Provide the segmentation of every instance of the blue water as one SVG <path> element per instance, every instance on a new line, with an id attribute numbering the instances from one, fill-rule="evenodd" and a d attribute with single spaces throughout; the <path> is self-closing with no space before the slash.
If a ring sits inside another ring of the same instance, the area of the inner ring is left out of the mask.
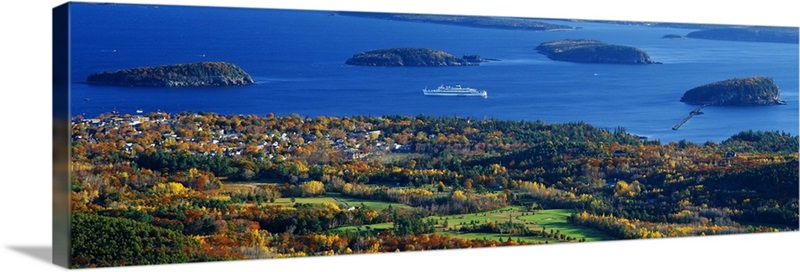
<path id="1" fill-rule="evenodd" d="M 560 32 L 539 32 L 486 29 L 341 16 L 332 12 L 160 6 L 73 4 L 72 9 L 71 61 L 72 65 L 71 114 L 91 117 L 107 112 L 133 113 L 137 110 L 170 112 L 201 111 L 225 114 L 299 114 L 303 116 L 331 115 L 336 116 L 366 115 L 379 116 L 387 114 L 454 116 L 519 120 L 541 120 L 554 123 L 583 121 L 602 128 L 623 127 L 629 132 L 667 142 L 685 139 L 695 142 L 721 141 L 742 130 L 778 130 L 798 135 L 798 44 L 660 39 L 664 34 L 686 34 L 692 30 L 567 21 L 551 21 L 583 29 Z M 240 87 L 179 89 L 110 87 L 82 84 L 89 74 L 99 71 L 198 61 L 225 61 L 237 64 L 253 76 L 258 85 Z M 709 107 L 677 131 L 670 129 L 695 107 L 678 101 L 686 90 L 715 81 L 754 75 L 771 76 L 781 88 L 781 97 L 788 105 L 765 107 Z M 551 61 L 533 50 L 539 43 L 566 38 L 587 38 L 642 48 L 663 65 L 627 65 L 581 64 Z M 446 51 L 455 55 L 474 54 L 502 60 L 473 67 L 362 67 L 343 65 L 346 59 L 361 51 L 393 47 L 425 47 Z M 421 88 L 457 84 L 488 90 L 489 98 L 451 98 L 422 96 Z"/>

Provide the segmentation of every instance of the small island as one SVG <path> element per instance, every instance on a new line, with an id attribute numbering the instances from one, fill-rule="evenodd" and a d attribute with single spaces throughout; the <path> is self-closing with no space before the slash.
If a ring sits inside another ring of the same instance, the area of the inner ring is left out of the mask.
<path id="1" fill-rule="evenodd" d="M 798 44 L 798 28 L 794 27 L 727 27 L 723 28 L 719 28 L 700 30 L 688 33 L 687 37 L 691 38 L 717 40 L 733 41 L 756 42 L 789 43 L 792 44 Z"/>
<path id="2" fill-rule="evenodd" d="M 691 104 L 702 105 L 727 106 L 744 106 L 767 105 L 780 105 L 786 103 L 779 98 L 780 92 L 779 87 L 775 84 L 771 78 L 762 76 L 752 76 L 754 77 L 737 78 L 721 81 L 697 87 L 685 92 L 680 101 Z"/>
<path id="3" fill-rule="evenodd" d="M 442 51 L 424 48 L 392 48 L 390 49 L 381 49 L 363 52 L 356 54 L 345 62 L 347 65 L 370 66 L 474 66 L 486 60 L 476 55 L 469 55 L 459 58 L 449 53 Z"/>
<path id="4" fill-rule="evenodd" d="M 685 37 L 681 35 L 675 34 L 668 34 L 661 37 L 663 39 L 685 39 Z"/>
<path id="5" fill-rule="evenodd" d="M 89 75 L 87 79 L 87 83 L 94 84 L 127 86 L 138 87 L 193 87 L 216 86 L 238 86 L 255 84 L 252 77 L 246 72 L 236 65 L 224 62 L 200 62 L 194 63 L 168 65 L 151 67 L 141 67 L 121 70 L 100 72 Z"/>
<path id="6" fill-rule="evenodd" d="M 659 64 L 659 62 L 654 62 L 647 53 L 640 49 L 628 46 L 609 44 L 595 40 L 583 39 L 565 39 L 567 40 L 549 41 L 541 44 L 535 49 L 540 53 L 545 55 L 552 60 L 582 63 L 632 64 Z"/>

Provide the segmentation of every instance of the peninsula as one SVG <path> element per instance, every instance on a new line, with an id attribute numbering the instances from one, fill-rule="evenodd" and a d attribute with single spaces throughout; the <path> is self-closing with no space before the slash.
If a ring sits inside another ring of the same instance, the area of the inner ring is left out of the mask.
<path id="1" fill-rule="evenodd" d="M 344 63 L 349 65 L 368 66 L 474 66 L 486 60 L 476 55 L 467 55 L 461 58 L 455 56 L 449 53 L 443 51 L 424 48 L 392 48 L 388 49 L 381 49 L 362 52 L 354 55 Z"/>
<path id="2" fill-rule="evenodd" d="M 545 42 L 536 47 L 537 52 L 545 55 L 552 60 L 582 63 L 633 64 L 659 64 L 659 62 L 654 62 L 647 53 L 640 49 L 634 47 L 604 43 L 596 40 L 582 39 L 566 39 L 555 41 Z"/>
<path id="3" fill-rule="evenodd" d="M 744 78 L 736 78 L 717 82 L 697 87 L 685 92 L 680 101 L 691 104 L 704 105 L 731 106 L 775 105 L 786 104 L 779 98 L 780 92 L 779 87 L 775 84 L 771 78 L 762 76 L 753 76 Z"/>
<path id="4" fill-rule="evenodd" d="M 555 31 L 572 30 L 573 28 L 569 26 L 556 24 L 546 23 L 532 19 L 526 18 L 479 16 L 438 15 L 424 14 L 385 13 L 365 12 L 338 12 L 338 14 L 348 16 L 372 18 L 379 19 L 401 21 L 428 23 L 451 25 L 480 28 L 537 31 Z"/>
<path id="5" fill-rule="evenodd" d="M 686 37 L 700 39 L 753 42 L 762 42 L 783 43 L 798 44 L 798 27 L 727 27 L 725 28 L 719 28 L 700 30 L 688 33 Z"/>
<path id="6" fill-rule="evenodd" d="M 195 63 L 178 64 L 149 67 L 141 67 L 121 70 L 100 72 L 89 75 L 87 79 L 87 83 L 94 84 L 127 86 L 138 87 L 191 87 L 214 86 L 232 86 L 249 85 L 254 84 L 252 77 L 246 72 L 236 65 L 224 62 L 199 62 Z"/>

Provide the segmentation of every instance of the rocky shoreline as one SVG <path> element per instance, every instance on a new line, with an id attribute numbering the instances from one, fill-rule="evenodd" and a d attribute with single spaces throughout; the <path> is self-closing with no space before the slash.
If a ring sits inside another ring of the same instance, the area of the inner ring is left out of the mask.
<path id="1" fill-rule="evenodd" d="M 354 55 L 344 63 L 349 65 L 364 66 L 465 66 L 475 66 L 488 60 L 476 55 L 466 55 L 460 58 L 443 51 L 425 48 L 400 48 L 380 49 L 362 52 Z"/>
<path id="2" fill-rule="evenodd" d="M 242 69 L 234 64 L 223 62 L 199 62 L 197 63 L 192 63 L 168 65 L 148 67 L 142 67 L 127 69 L 94 73 L 88 76 L 87 83 L 92 84 L 113 85 L 137 87 L 193 87 L 216 86 L 235 86 L 250 85 L 255 83 L 250 75 Z"/>
<path id="3" fill-rule="evenodd" d="M 753 76 L 744 78 L 736 78 L 712 83 L 697 87 L 685 92 L 680 101 L 691 104 L 702 105 L 729 106 L 748 106 L 771 105 L 781 105 L 786 103 L 780 99 L 780 89 L 771 78 L 762 76 Z"/>
<path id="4" fill-rule="evenodd" d="M 640 49 L 634 47 L 604 43 L 596 40 L 582 39 L 568 39 L 564 40 L 545 42 L 536 47 L 537 52 L 545 55 L 552 60 L 582 63 L 630 64 L 661 64 L 652 60 L 647 53 Z"/>

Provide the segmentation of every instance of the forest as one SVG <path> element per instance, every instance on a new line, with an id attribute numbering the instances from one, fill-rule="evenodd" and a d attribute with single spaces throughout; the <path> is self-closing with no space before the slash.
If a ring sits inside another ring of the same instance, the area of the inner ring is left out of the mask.
<path id="1" fill-rule="evenodd" d="M 79 115 L 71 121 L 70 197 L 73 267 L 87 267 L 288 257 L 560 243 L 571 243 L 615 239 L 634 239 L 786 231 L 798 230 L 798 136 L 778 131 L 743 131 L 722 142 L 695 143 L 687 141 L 665 143 L 628 133 L 623 128 L 601 129 L 582 122 L 558 124 L 541 122 L 425 116 L 397 116 L 302 117 L 298 115 L 221 115 L 203 112 L 164 113 L 156 112 L 143 115 L 104 114 L 90 119 Z"/>

